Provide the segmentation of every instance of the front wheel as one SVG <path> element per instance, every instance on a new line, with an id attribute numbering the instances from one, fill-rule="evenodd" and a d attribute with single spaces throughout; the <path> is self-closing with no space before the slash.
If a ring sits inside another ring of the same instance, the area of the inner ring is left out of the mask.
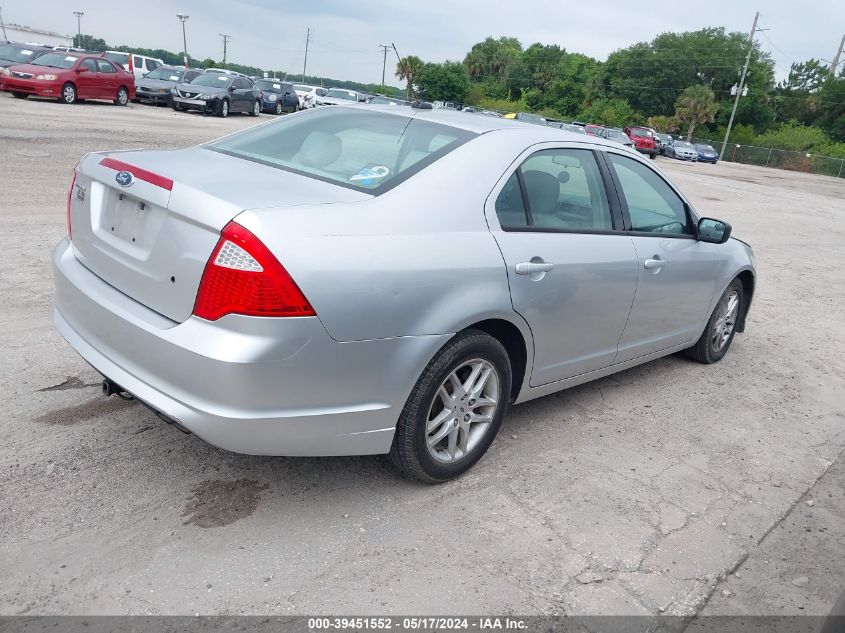
<path id="1" fill-rule="evenodd" d="M 735 326 L 742 312 L 744 304 L 743 287 L 742 282 L 738 279 L 734 279 L 722 295 L 711 316 L 703 333 L 695 345 L 684 352 L 687 356 L 702 363 L 709 364 L 714 363 L 722 359 L 729 349 L 735 334 Z"/>
<path id="2" fill-rule="evenodd" d="M 77 92 L 75 86 L 71 83 L 66 83 L 62 88 L 60 100 L 64 103 L 69 104 L 74 104 L 77 100 Z"/>
<path id="3" fill-rule="evenodd" d="M 28 97 L 27 93 L 17 92 L 18 91 L 13 91 L 12 93 L 13 97 L 20 99 L 25 99 Z"/>
<path id="4" fill-rule="evenodd" d="M 128 92 L 125 87 L 120 87 L 117 93 L 116 99 L 114 101 L 115 105 L 125 106 L 128 104 L 129 100 Z"/>
<path id="5" fill-rule="evenodd" d="M 229 102 L 227 99 L 223 99 L 220 104 L 218 114 L 220 117 L 225 118 L 229 115 Z"/>
<path id="6" fill-rule="evenodd" d="M 480 330 L 468 330 L 457 335 L 436 354 L 419 378 L 400 415 L 390 453 L 390 460 L 403 476 L 427 483 L 438 483 L 457 477 L 473 466 L 489 448 L 502 424 L 509 405 L 511 386 L 511 365 L 506 351 L 498 340 Z"/>
<path id="7" fill-rule="evenodd" d="M 274 110 L 276 115 L 281 115 L 283 111 L 282 103 L 278 102 L 277 102 Z"/>
<path id="8" fill-rule="evenodd" d="M 260 115 L 261 109 L 261 102 L 257 100 L 254 103 L 252 110 L 250 113 L 250 116 L 256 117 Z"/>

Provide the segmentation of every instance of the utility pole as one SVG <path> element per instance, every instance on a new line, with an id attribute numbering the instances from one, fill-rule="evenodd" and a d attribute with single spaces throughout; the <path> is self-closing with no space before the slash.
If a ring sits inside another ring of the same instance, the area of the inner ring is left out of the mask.
<path id="1" fill-rule="evenodd" d="M 226 34 L 219 34 L 223 39 L 223 64 L 227 63 L 226 62 L 227 56 L 227 44 L 228 42 L 231 38 L 231 36 Z"/>
<path id="2" fill-rule="evenodd" d="M 186 36 L 185 23 L 190 16 L 182 13 L 177 13 L 177 18 L 181 21 L 182 25 L 183 37 L 183 54 L 184 64 L 187 69 L 188 66 L 188 60 L 186 40 Z"/>
<path id="3" fill-rule="evenodd" d="M 304 60 L 303 66 L 302 81 L 304 84 L 306 73 L 307 63 L 308 51 L 310 40 L 311 30 L 309 26 L 307 29 Z"/>
<path id="4" fill-rule="evenodd" d="M 830 73 L 832 77 L 836 77 L 839 61 L 843 51 L 843 47 L 845 47 L 845 34 L 843 34 L 838 50 L 831 63 L 830 69 Z"/>
<path id="5" fill-rule="evenodd" d="M 3 36 L 4 41 L 8 42 L 8 39 L 6 34 L 5 27 L 4 23 L 2 19 L 2 7 L 0 7 L 0 27 L 2 28 Z"/>
<path id="6" fill-rule="evenodd" d="M 84 16 L 84 12 L 80 11 L 73 11 L 73 14 L 76 16 L 78 25 L 77 34 L 77 40 L 76 47 L 82 48 L 81 20 L 81 17 Z"/>
<path id="7" fill-rule="evenodd" d="M 758 19 L 760 14 L 758 10 L 755 16 L 749 37 L 748 52 L 746 60 L 742 71 L 740 80 L 737 91 L 735 100 L 729 120 L 722 147 L 720 152 L 719 159 L 721 161 L 723 157 L 735 116 L 739 101 L 742 95 L 745 81 L 751 56 L 753 51 L 753 42 L 757 27 Z"/>
<path id="8" fill-rule="evenodd" d="M 379 45 L 383 52 L 383 68 L 381 85 L 384 86 L 385 84 L 386 62 L 387 52 L 392 48 L 392 45 Z"/>

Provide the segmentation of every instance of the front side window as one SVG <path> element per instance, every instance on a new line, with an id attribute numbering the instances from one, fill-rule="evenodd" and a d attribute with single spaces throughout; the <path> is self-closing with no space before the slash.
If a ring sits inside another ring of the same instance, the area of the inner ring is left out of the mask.
<path id="1" fill-rule="evenodd" d="M 653 233 L 690 235 L 692 233 L 684 202 L 660 176 L 650 168 L 636 160 L 608 152 L 607 155 L 618 177 L 628 209 L 632 231 Z"/>
<path id="2" fill-rule="evenodd" d="M 157 68 L 159 67 L 159 63 L 152 59 L 147 58 L 149 59 L 145 59 L 145 66 L 148 71 L 153 71 Z"/>
<path id="3" fill-rule="evenodd" d="M 609 205 L 598 165 L 592 151 L 577 149 L 541 150 L 525 160 L 519 168 L 527 206 L 525 210 L 528 226 L 544 229 L 567 231 L 609 231 L 613 228 Z M 500 195 L 502 213 L 499 217 L 502 226 L 519 226 L 513 224 L 518 209 L 517 198 L 510 190 L 510 179 Z M 500 205 L 497 199 L 497 214 Z"/>
<path id="4" fill-rule="evenodd" d="M 97 62 L 98 68 L 101 73 L 112 73 L 112 74 L 116 73 L 115 67 L 108 61 L 100 58 Z"/>
<path id="5" fill-rule="evenodd" d="M 80 64 L 80 68 L 84 67 L 88 69 L 88 71 L 96 73 L 98 70 L 97 65 L 95 60 L 90 58 L 85 60 Z"/>
<path id="6" fill-rule="evenodd" d="M 355 109 L 325 108 L 305 117 L 286 117 L 272 123 L 243 131 L 208 144 L 206 148 L 354 189 L 378 194 L 394 186 L 475 136 L 472 132 L 420 119 Z"/>

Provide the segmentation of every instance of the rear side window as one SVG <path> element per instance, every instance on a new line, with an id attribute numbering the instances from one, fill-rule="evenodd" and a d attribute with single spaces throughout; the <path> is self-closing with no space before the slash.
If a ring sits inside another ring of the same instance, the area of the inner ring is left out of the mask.
<path id="1" fill-rule="evenodd" d="M 289 117 L 235 134 L 205 146 L 209 149 L 337 184 L 345 187 L 377 194 L 390 189 L 475 136 L 472 132 L 424 120 L 373 112 L 326 108 L 304 117 Z"/>
<path id="2" fill-rule="evenodd" d="M 111 73 L 113 74 L 117 72 L 114 66 L 106 60 L 102 59 L 98 59 L 97 64 L 98 68 L 101 73 Z"/>
<path id="3" fill-rule="evenodd" d="M 650 168 L 636 160 L 608 152 L 607 155 L 618 177 L 627 206 L 633 231 L 656 233 L 682 234 L 687 235 L 692 233 L 683 201 L 661 177 Z"/>
<path id="4" fill-rule="evenodd" d="M 134 67 L 139 69 L 143 69 L 143 59 L 139 56 L 133 56 L 133 61 Z"/>
<path id="5" fill-rule="evenodd" d="M 517 196 L 512 190 L 514 175 L 508 182 L 497 200 L 496 208 L 502 227 L 521 226 L 514 221 L 518 218 L 517 210 L 524 209 L 527 225 L 542 229 L 566 231 L 609 231 L 613 228 L 610 210 L 601 174 L 593 152 L 579 149 L 552 149 L 537 152 L 524 161 L 519 169 L 520 182 L 515 183 L 523 187 L 527 208 L 523 205 L 521 196 Z"/>

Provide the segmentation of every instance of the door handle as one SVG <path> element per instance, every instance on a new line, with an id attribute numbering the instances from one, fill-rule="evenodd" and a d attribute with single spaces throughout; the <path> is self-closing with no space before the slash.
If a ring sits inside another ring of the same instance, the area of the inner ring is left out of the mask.
<path id="1" fill-rule="evenodd" d="M 646 270 L 659 270 L 665 264 L 664 260 L 657 258 L 651 259 L 646 259 L 643 265 Z"/>
<path id="2" fill-rule="evenodd" d="M 554 264 L 546 262 L 522 262 L 515 265 L 515 273 L 522 275 L 526 275 L 549 272 L 554 268 Z"/>

